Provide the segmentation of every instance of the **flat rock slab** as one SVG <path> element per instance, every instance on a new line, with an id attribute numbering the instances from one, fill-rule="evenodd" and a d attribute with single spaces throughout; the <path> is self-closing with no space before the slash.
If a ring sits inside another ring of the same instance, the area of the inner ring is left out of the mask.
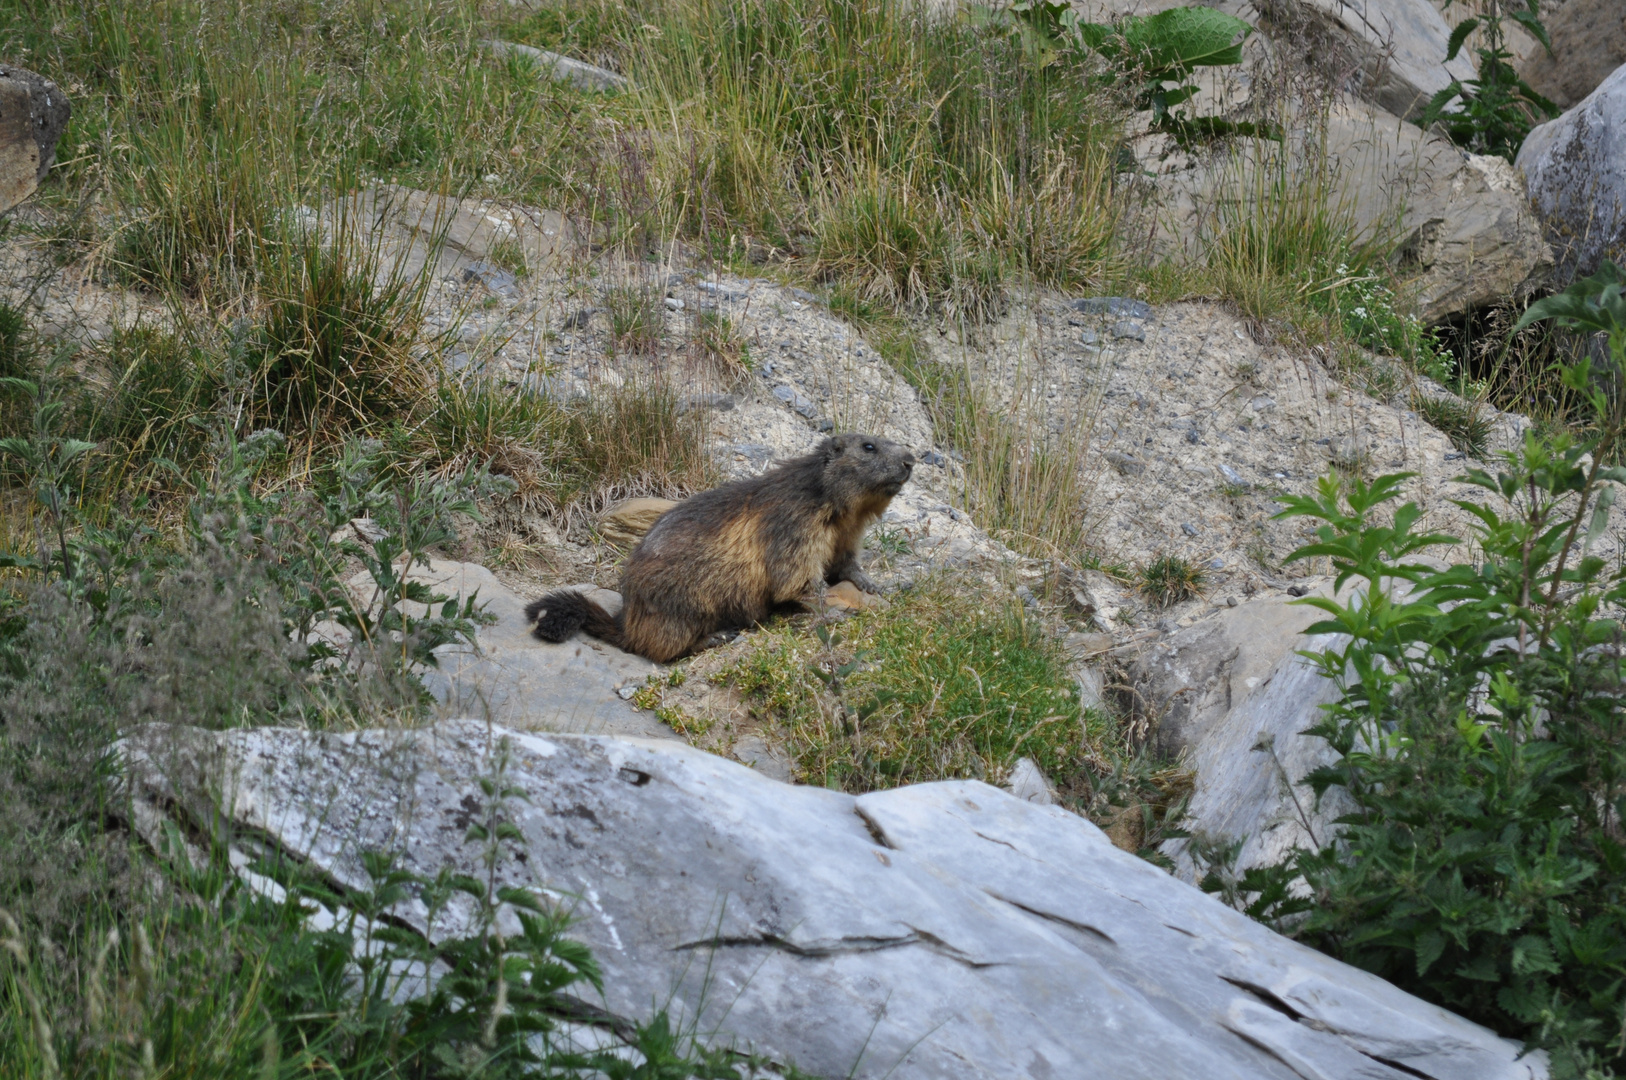
<path id="1" fill-rule="evenodd" d="M 659 669 L 653 662 L 579 635 L 559 645 L 536 640 L 523 610 L 530 600 L 509 589 L 488 570 L 475 564 L 434 559 L 429 568 L 416 568 L 411 576 L 459 599 L 476 591 L 484 610 L 498 618 L 496 624 L 478 628 L 478 652 L 463 646 L 443 646 L 435 651 L 440 666 L 420 672 L 426 686 L 448 713 L 491 717 L 491 721 L 522 730 L 566 731 L 657 738 L 677 738 L 668 727 L 623 699 L 618 691 L 643 685 L 647 677 Z M 364 573 L 350 584 L 359 590 L 371 585 Z M 601 604 L 618 604 L 620 598 L 602 590 Z"/>
<path id="2" fill-rule="evenodd" d="M 1024 801 L 977 782 L 941 782 L 855 797 L 821 788 L 793 787 L 675 742 L 514 733 L 506 779 L 529 796 L 507 808 L 524 841 L 498 869 L 502 884 L 543 887 L 576 906 L 575 934 L 591 948 L 604 973 L 604 999 L 587 1002 L 617 1017 L 647 1017 L 659 1005 L 700 1030 L 820 1077 L 915 1080 L 1111 1077 L 1115 1080 L 1365 1078 L 1369 1080 L 1526 1080 L 1547 1075 L 1539 1054 L 1520 1059 L 1514 1043 L 1280 936 L 1112 845 L 1099 829 L 1069 812 Z M 332 734 L 286 730 L 142 729 L 125 744 L 140 804 L 208 823 L 219 810 L 347 886 L 365 885 L 362 851 L 395 850 L 416 874 L 480 870 L 480 847 L 464 843 L 468 812 L 502 729 L 451 720 L 428 730 Z M 423 909 L 404 904 L 395 914 L 424 932 Z M 445 919 L 460 930 L 468 911 L 454 908 Z"/>
<path id="3" fill-rule="evenodd" d="M 541 72 L 556 81 L 571 84 L 582 90 L 597 92 L 627 90 L 632 86 L 626 77 L 610 70 L 550 51 L 495 39 L 487 39 L 481 43 L 492 54 L 501 58 L 516 56 L 529 60 Z"/>
<path id="4" fill-rule="evenodd" d="M 500 280 L 510 276 L 498 263 L 536 275 L 550 267 L 568 247 L 573 234 L 563 216 L 555 211 L 507 205 L 386 184 L 375 184 L 328 204 L 320 215 L 323 227 L 353 234 L 378 251 L 381 274 L 412 280 L 433 260 L 433 271 L 440 277 Z"/>

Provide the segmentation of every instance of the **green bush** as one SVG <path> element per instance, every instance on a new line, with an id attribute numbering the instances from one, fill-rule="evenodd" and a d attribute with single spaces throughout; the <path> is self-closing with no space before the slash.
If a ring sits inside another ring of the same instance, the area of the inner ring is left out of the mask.
<path id="1" fill-rule="evenodd" d="M 1337 787 L 1354 802 L 1334 842 L 1243 875 L 1240 886 L 1252 914 L 1277 920 L 1301 939 L 1464 1015 L 1551 1051 L 1556 1077 L 1611 1076 L 1626 1066 L 1621 1024 L 1626 1010 L 1626 715 L 1622 708 L 1626 663 L 1619 613 L 1626 602 L 1626 567 L 1594 551 L 1626 468 L 1605 464 L 1617 451 L 1623 419 L 1584 361 L 1563 370 L 1565 383 L 1594 409 L 1600 427 L 1590 438 L 1527 436 L 1522 448 L 1502 454 L 1494 472 L 1471 468 L 1462 479 L 1482 491 L 1486 503 L 1458 502 L 1473 518 L 1479 562 L 1437 570 L 1416 556 L 1453 538 L 1418 533 L 1416 505 L 1391 508 L 1406 474 L 1348 485 L 1324 479 L 1317 495 L 1288 497 L 1283 515 L 1319 519 L 1318 538 L 1290 558 L 1330 558 L 1340 584 L 1359 583 L 1345 600 L 1305 599 L 1328 614 L 1311 632 L 1348 634 L 1347 642 L 1313 658 L 1344 693 L 1309 732 L 1326 740 L 1338 759 L 1307 777 L 1319 797 Z M 1610 335 L 1616 361 L 1626 352 L 1626 309 L 1619 272 L 1612 268 L 1529 310 L 1527 321 L 1551 318 Z"/>

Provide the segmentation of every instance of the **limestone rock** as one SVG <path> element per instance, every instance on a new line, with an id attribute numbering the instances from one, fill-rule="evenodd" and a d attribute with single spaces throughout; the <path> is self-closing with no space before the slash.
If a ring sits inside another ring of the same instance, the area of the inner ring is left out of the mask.
<path id="1" fill-rule="evenodd" d="M 57 141 L 71 116 L 71 105 L 67 96 L 54 82 L 28 70 L 0 63 L 0 212 L 7 210 L 29 197 L 45 177 L 54 161 Z"/>
<path id="2" fill-rule="evenodd" d="M 1586 97 L 1626 61 L 1626 14 L 1618 0 L 1567 0 L 1558 10 L 1542 14 L 1553 46 L 1551 55 L 1538 45 L 1523 61 L 1515 64 L 1520 74 L 1531 87 L 1565 110 Z"/>
<path id="3" fill-rule="evenodd" d="M 1553 284 L 1560 289 L 1577 278 L 1592 275 L 1605 259 L 1626 264 L 1626 65 L 1615 70 L 1596 90 L 1560 117 L 1534 128 L 1520 149 L 1515 163 L 1527 180 L 1531 200 L 1559 262 Z"/>
<path id="4" fill-rule="evenodd" d="M 625 77 L 601 67 L 555 53 L 525 45 L 492 39 L 481 42 L 487 50 L 497 57 L 519 56 L 527 58 L 543 73 L 560 82 L 566 82 L 588 91 L 626 90 L 631 84 Z"/>
<path id="5" fill-rule="evenodd" d="M 1047 806 L 1056 804 L 1055 791 L 1048 778 L 1033 760 L 1024 756 L 1018 760 L 1011 770 L 1004 787 L 1013 797 L 1028 802 Z"/>
<path id="6" fill-rule="evenodd" d="M 390 184 L 376 184 L 327 205 L 318 217 L 324 227 L 353 233 L 378 249 L 381 273 L 412 279 L 433 259 L 436 275 L 459 283 L 491 277 L 496 264 L 518 258 L 533 275 L 550 266 L 569 244 L 572 234 L 563 216 L 554 211 L 503 205 L 471 198 L 464 199 Z"/>
<path id="7" fill-rule="evenodd" d="M 1292 604 L 1291 597 L 1281 595 L 1257 599 L 1228 608 L 1147 646 L 1130 666 L 1131 712 L 1153 730 L 1160 750 L 1172 758 L 1196 750 L 1221 722 L 1269 679 L 1280 661 L 1298 647 L 1304 630 L 1324 615 L 1315 609 Z"/>
<path id="8" fill-rule="evenodd" d="M 497 616 L 496 624 L 478 628 L 476 649 L 448 644 L 436 650 L 438 665 L 419 674 L 446 713 L 491 717 L 491 721 L 524 730 L 569 731 L 675 739 L 673 732 L 650 714 L 638 710 L 616 691 L 627 686 L 638 687 L 659 668 L 650 661 L 583 636 L 555 645 L 534 638 L 524 609 L 530 598 L 516 594 L 482 566 L 436 558 L 428 568 L 414 568 L 410 576 L 427 583 L 441 593 L 463 598 L 476 590 L 484 610 Z M 588 585 L 577 586 L 613 613 L 620 608 L 620 596 Z M 371 589 L 371 580 L 364 572 L 349 583 L 365 599 Z"/>
<path id="9" fill-rule="evenodd" d="M 500 885 L 543 887 L 577 909 L 573 933 L 590 947 L 603 972 L 603 995 L 582 1003 L 616 1017 L 646 1018 L 659 1002 L 678 1023 L 819 1077 L 980 1080 L 1101 1076 L 1124 1080 L 1302 1080 L 1311 1077 L 1531 1080 L 1547 1075 L 1542 1055 L 1519 1056 L 1516 1044 L 1283 937 L 1112 845 L 1085 819 L 966 780 L 907 787 L 856 797 L 818 787 L 792 787 L 678 743 L 512 733 L 506 780 L 529 796 L 506 809 L 524 842 L 497 870 Z M 144 729 L 125 746 L 141 820 L 163 811 L 218 828 L 218 813 L 345 886 L 365 886 L 362 851 L 393 850 L 414 873 L 482 871 L 479 845 L 464 843 L 468 810 L 502 729 L 453 720 L 418 732 Z M 425 932 L 423 907 L 409 901 L 393 911 L 403 924 Z M 433 932 L 464 930 L 469 910 L 454 903 Z"/>
<path id="10" fill-rule="evenodd" d="M 599 517 L 599 533 L 604 539 L 621 546 L 630 546 L 641 540 L 660 516 L 677 504 L 674 500 L 655 498 L 631 498 L 613 504 Z"/>

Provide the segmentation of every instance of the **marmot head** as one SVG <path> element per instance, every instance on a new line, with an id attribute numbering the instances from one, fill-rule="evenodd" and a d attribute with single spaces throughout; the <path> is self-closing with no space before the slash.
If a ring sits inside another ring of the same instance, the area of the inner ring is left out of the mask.
<path id="1" fill-rule="evenodd" d="M 825 461 L 824 475 L 827 492 L 843 503 L 868 495 L 881 494 L 889 498 L 896 495 L 911 476 L 915 458 L 907 448 L 884 438 L 852 432 L 827 439 L 818 451 Z"/>

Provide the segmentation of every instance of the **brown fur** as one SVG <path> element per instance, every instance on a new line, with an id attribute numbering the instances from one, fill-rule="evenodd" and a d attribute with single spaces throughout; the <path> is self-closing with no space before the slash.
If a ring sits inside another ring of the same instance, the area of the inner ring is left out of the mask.
<path id="1" fill-rule="evenodd" d="M 658 662 L 668 662 L 694 651 L 708 636 L 722 629 L 752 625 L 813 589 L 845 579 L 871 593 L 877 588 L 858 565 L 862 537 L 911 475 L 914 457 L 906 448 L 880 438 L 851 433 L 825 440 L 814 453 L 784 463 L 758 477 L 737 481 L 691 497 L 662 515 L 630 556 L 622 577 L 623 610 L 615 618 L 578 592 L 560 589 L 534 602 L 526 609 L 539 639 L 557 642 L 580 630 Z"/>

